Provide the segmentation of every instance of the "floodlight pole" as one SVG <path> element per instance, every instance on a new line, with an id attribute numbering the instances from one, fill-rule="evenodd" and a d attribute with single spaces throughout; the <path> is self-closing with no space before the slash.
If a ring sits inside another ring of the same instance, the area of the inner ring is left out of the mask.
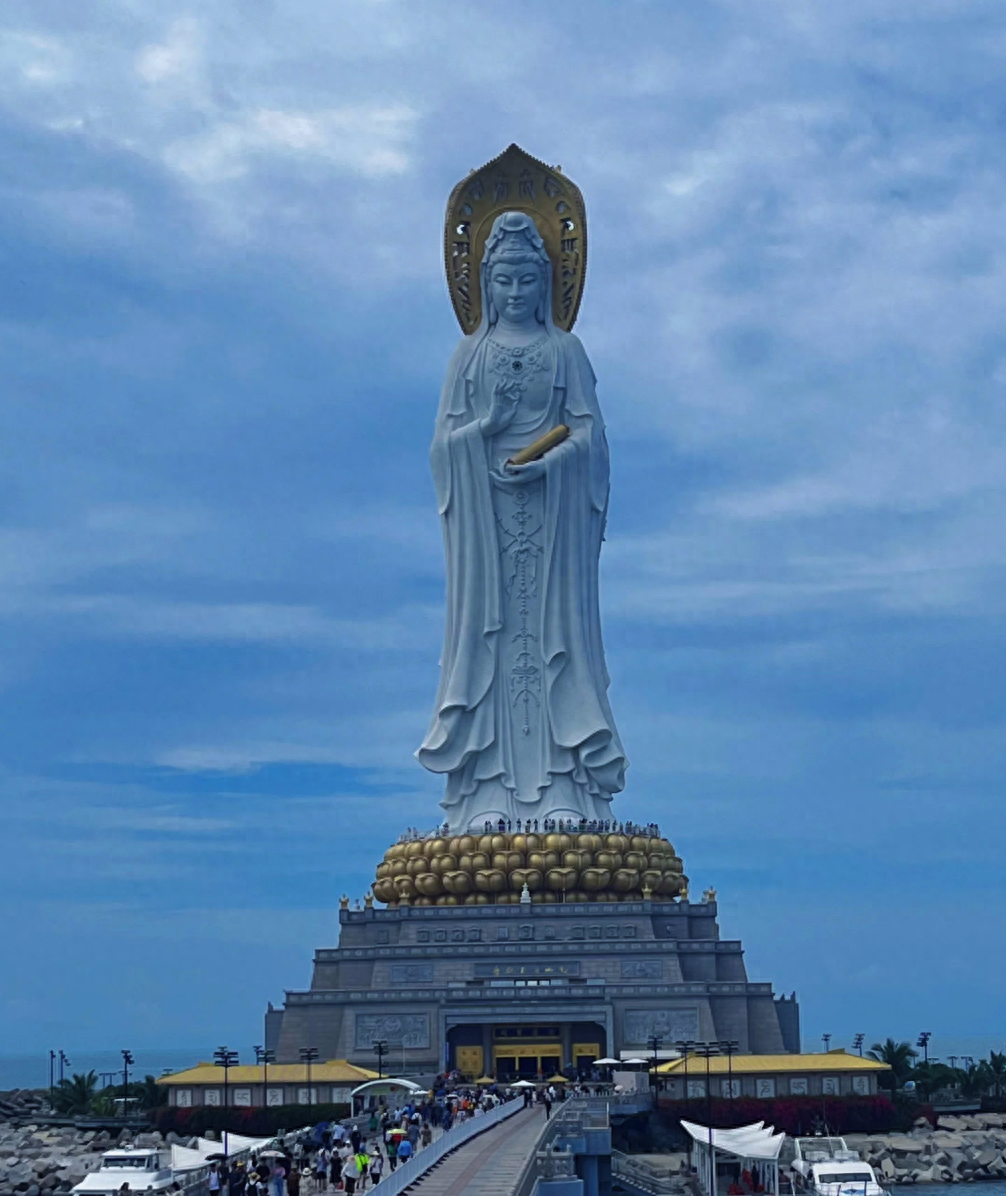
<path id="1" fill-rule="evenodd" d="M 732 1056 L 735 1051 L 739 1049 L 739 1042 L 735 1040 L 724 1040 L 719 1044 L 722 1051 L 727 1054 L 728 1064 L 728 1088 L 731 1112 L 733 1115 L 734 1103 L 734 1096 L 732 1080 Z"/>
<path id="2" fill-rule="evenodd" d="M 709 1160 L 709 1196 L 716 1196 L 715 1151 L 713 1140 L 710 1058 L 716 1049 L 715 1045 L 706 1042 L 697 1046 L 697 1053 L 705 1056 L 706 1064 L 706 1088 Z"/>
<path id="3" fill-rule="evenodd" d="M 311 1064 L 319 1058 L 319 1050 L 315 1047 L 300 1048 L 299 1054 L 301 1061 L 306 1064 L 306 1070 L 308 1103 L 309 1107 L 314 1104 L 311 1083 Z"/>
<path id="4" fill-rule="evenodd" d="M 378 1080 L 383 1079 L 383 1056 L 388 1053 L 389 1047 L 387 1040 L 375 1040 L 372 1045 L 374 1053 L 378 1056 L 379 1075 Z"/>
<path id="5" fill-rule="evenodd" d="M 255 1046 L 254 1049 L 256 1057 L 256 1062 L 262 1066 L 263 1070 L 263 1108 L 268 1107 L 268 1064 L 275 1061 L 275 1051 L 270 1049 L 266 1049 L 261 1046 Z"/>
<path id="6" fill-rule="evenodd" d="M 653 1035 L 648 1040 L 648 1044 L 652 1052 L 653 1058 L 652 1073 L 650 1081 L 653 1089 L 654 1107 L 658 1106 L 658 1052 L 663 1040 L 661 1036 Z"/>
<path id="7" fill-rule="evenodd" d="M 238 1053 L 222 1045 L 214 1053 L 214 1061 L 224 1069 L 224 1095 L 223 1104 L 225 1110 L 229 1107 L 229 1068 L 238 1062 Z M 225 1163 L 228 1156 L 228 1144 L 227 1129 L 222 1130 L 224 1150 Z M 225 1111 L 224 1124 L 226 1125 L 227 1115 Z"/>
<path id="8" fill-rule="evenodd" d="M 135 1061 L 130 1051 L 123 1049 L 121 1053 L 123 1061 L 123 1116 L 128 1118 L 128 1068 Z"/>

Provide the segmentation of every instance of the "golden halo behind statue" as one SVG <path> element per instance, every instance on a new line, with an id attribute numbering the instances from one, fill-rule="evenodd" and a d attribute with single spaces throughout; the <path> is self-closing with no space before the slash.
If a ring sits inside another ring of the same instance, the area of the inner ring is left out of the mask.
<path id="1" fill-rule="evenodd" d="M 549 167 L 512 143 L 501 155 L 470 174 L 453 188 L 447 205 L 444 242 L 445 266 L 450 297 L 463 332 L 470 335 L 480 325 L 482 304 L 479 273 L 484 246 L 496 216 L 505 211 L 522 211 L 534 219 L 551 261 L 553 274 L 552 311 L 554 325 L 567 332 L 573 327 L 584 287 L 587 253 L 587 234 L 584 202 L 579 188 L 556 167 Z"/>

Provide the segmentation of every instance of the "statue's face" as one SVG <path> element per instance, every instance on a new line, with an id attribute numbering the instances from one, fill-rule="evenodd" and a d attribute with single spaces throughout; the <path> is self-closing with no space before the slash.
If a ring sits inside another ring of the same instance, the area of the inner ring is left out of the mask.
<path id="1" fill-rule="evenodd" d="M 492 302 L 501 319 L 511 324 L 520 325 L 534 322 L 540 299 L 543 283 L 539 271 L 533 263 L 498 263 L 492 267 L 490 278 L 490 290 Z"/>

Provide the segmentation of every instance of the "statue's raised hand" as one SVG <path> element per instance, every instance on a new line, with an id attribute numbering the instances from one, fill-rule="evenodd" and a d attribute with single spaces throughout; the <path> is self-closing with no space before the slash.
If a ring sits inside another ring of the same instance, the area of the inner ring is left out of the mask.
<path id="1" fill-rule="evenodd" d="M 516 380 L 503 378 L 495 383 L 488 415 L 482 419 L 480 425 L 483 436 L 490 437 L 508 427 L 516 414 L 522 393 L 521 384 Z"/>

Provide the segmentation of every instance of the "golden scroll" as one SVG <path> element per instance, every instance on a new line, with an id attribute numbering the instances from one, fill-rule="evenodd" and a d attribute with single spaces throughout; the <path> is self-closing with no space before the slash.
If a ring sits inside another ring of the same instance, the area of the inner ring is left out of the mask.
<path id="1" fill-rule="evenodd" d="M 551 449 L 563 442 L 570 434 L 570 428 L 564 424 L 560 424 L 508 460 L 506 464 L 513 466 L 520 466 L 528 464 L 541 458 Z"/>

